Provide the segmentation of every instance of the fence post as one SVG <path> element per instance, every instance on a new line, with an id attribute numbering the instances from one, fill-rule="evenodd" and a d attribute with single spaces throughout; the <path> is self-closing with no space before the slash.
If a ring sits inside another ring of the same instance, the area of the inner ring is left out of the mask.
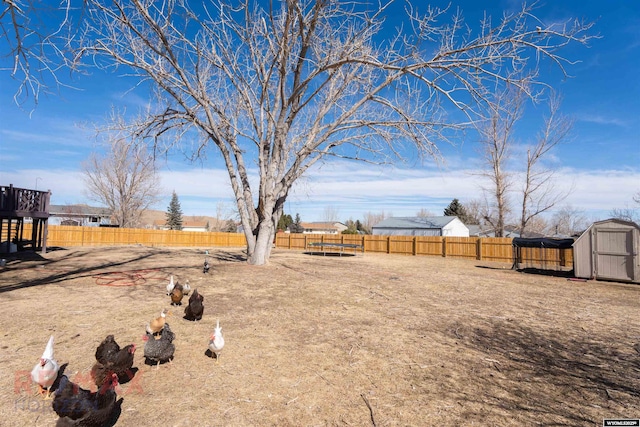
<path id="1" fill-rule="evenodd" d="M 442 256 L 445 257 L 447 256 L 447 246 L 446 237 L 443 237 L 442 244 Z"/>
<path id="2" fill-rule="evenodd" d="M 477 260 L 482 260 L 482 237 L 479 237 L 477 241 Z"/>
<path id="3" fill-rule="evenodd" d="M 388 236 L 387 239 L 387 254 L 390 254 L 391 252 L 391 236 Z"/>
<path id="4" fill-rule="evenodd" d="M 415 256 L 417 255 L 417 236 L 414 236 L 412 242 L 412 255 Z"/>

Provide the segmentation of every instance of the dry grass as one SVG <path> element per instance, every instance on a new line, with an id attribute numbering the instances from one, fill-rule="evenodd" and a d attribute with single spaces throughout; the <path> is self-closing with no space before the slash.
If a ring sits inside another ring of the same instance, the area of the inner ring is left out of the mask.
<path id="1" fill-rule="evenodd" d="M 87 387 L 96 347 L 107 334 L 114 334 L 119 344 L 137 343 L 135 378 L 118 389 L 123 400 L 117 426 L 291 426 L 560 425 L 599 426 L 605 417 L 640 417 L 640 286 L 615 283 L 569 281 L 565 278 L 517 273 L 504 265 L 451 259 L 368 254 L 351 257 L 321 257 L 276 249 L 268 266 L 252 267 L 243 262 L 242 251 L 213 250 L 211 274 L 202 274 L 203 249 L 166 249 L 135 247 L 62 249 L 29 259 L 13 259 L 0 272 L 0 362 L 3 367 L 0 388 L 2 426 L 54 425 L 57 418 L 49 402 L 43 403 L 28 380 L 28 373 L 42 352 L 50 333 L 56 337 L 56 356 L 71 379 Z M 164 288 L 171 273 L 182 282 L 186 279 L 205 296 L 205 315 L 199 324 L 182 320 L 183 308 L 174 309 L 169 322 L 176 335 L 175 361 L 157 368 L 143 364 L 143 325 L 170 304 Z M 205 355 L 209 335 L 219 317 L 227 341 L 219 363 Z"/>

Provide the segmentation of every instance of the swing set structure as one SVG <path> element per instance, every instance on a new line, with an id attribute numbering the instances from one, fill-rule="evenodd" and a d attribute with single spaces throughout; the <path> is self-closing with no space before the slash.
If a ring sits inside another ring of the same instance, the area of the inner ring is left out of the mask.
<path id="1" fill-rule="evenodd" d="M 0 253 L 8 254 L 29 248 L 34 251 L 39 249 L 45 254 L 48 228 L 49 209 L 51 194 L 50 190 L 42 191 L 14 187 L 11 183 L 9 186 L 0 186 Z M 33 224 L 30 236 L 24 236 L 24 228 L 25 220 Z"/>

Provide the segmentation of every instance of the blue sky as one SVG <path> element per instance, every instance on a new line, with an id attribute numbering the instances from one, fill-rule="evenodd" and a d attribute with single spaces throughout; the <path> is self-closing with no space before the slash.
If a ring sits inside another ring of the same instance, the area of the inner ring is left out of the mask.
<path id="1" fill-rule="evenodd" d="M 573 118 L 575 122 L 571 138 L 554 151 L 549 164 L 556 172 L 558 189 L 571 191 L 565 203 L 581 210 L 592 219 L 605 219 L 612 208 L 633 207 L 632 196 L 640 190 L 640 2 L 633 0 L 605 2 L 604 1 L 549 1 L 539 9 L 538 15 L 547 23 L 574 17 L 596 22 L 593 32 L 602 37 L 591 41 L 588 48 L 576 47 L 567 51 L 567 55 L 582 61 L 569 69 L 572 79 L 559 79 L 554 70 L 542 68 L 563 98 L 562 113 Z M 93 126 L 105 121 L 112 108 L 134 111 L 148 102 L 138 93 L 129 91 L 133 81 L 120 75 L 94 72 L 90 75 L 75 76 L 71 82 L 76 89 L 62 87 L 58 93 L 42 97 L 34 111 L 21 109 L 12 101 L 17 85 L 6 70 L 0 70 L 0 95 L 2 99 L 0 119 L 0 184 L 51 190 L 53 204 L 91 203 L 84 193 L 80 165 L 95 148 Z M 311 173 L 299 181 L 285 206 L 285 212 L 294 215 L 298 212 L 304 221 L 321 221 L 328 211 L 337 212 L 341 220 L 362 219 L 366 212 L 411 216 L 423 208 L 439 215 L 454 197 L 464 201 L 481 198 L 477 137 L 470 135 L 455 146 L 441 146 L 444 161 L 383 167 L 354 163 L 331 162 L 322 166 L 322 174 Z M 166 211 L 173 189 L 178 194 L 184 214 L 216 216 L 216 210 L 222 207 L 230 213 L 234 206 L 227 175 L 215 155 L 203 164 L 190 164 L 178 154 L 159 163 L 164 196 L 157 209 Z M 511 1 L 453 1 L 453 6 L 462 9 L 468 24 L 476 26 L 484 7 L 495 17 L 519 3 Z M 543 107 L 529 106 L 519 126 L 519 140 L 526 143 L 538 131 Z M 0 52 L 7 51 L 3 39 L 0 43 Z M 433 1 L 433 5 L 443 6 L 444 2 Z"/>

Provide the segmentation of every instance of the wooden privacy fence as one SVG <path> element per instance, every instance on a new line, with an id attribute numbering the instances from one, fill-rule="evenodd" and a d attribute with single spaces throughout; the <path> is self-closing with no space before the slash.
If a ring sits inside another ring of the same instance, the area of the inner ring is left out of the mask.
<path id="1" fill-rule="evenodd" d="M 363 246 L 365 252 L 413 255 L 430 255 L 450 257 L 458 257 L 483 260 L 511 262 L 513 255 L 511 238 L 448 237 L 428 236 L 392 236 L 370 235 L 343 235 L 311 234 L 277 233 L 276 238 L 276 247 L 292 249 L 306 249 L 308 244 L 314 242 L 357 244 Z"/>
<path id="2" fill-rule="evenodd" d="M 203 232 L 168 230 L 135 229 L 131 228 L 95 227 L 69 226 L 50 226 L 48 227 L 47 246 L 99 246 L 122 245 L 133 245 L 138 244 L 146 246 L 199 247 L 246 247 L 246 239 L 243 233 L 209 232 Z M 31 224 L 24 224 L 25 234 L 31 233 Z"/>
<path id="3" fill-rule="evenodd" d="M 515 261 L 511 238 L 448 237 L 426 236 L 335 235 L 320 234 L 277 233 L 275 241 L 276 248 L 287 249 L 307 250 L 309 244 L 314 242 L 362 245 L 363 252 L 412 255 L 427 255 L 512 263 L 520 267 L 560 270 L 573 268 L 573 249 L 521 248 L 519 259 Z M 243 233 L 204 232 L 96 227 L 66 226 L 48 226 L 47 246 L 96 246 L 131 245 L 185 247 L 246 247 L 246 239 Z M 24 223 L 24 235 L 30 235 L 32 224 Z"/>
<path id="4" fill-rule="evenodd" d="M 514 260 L 514 253 L 512 245 L 512 238 L 415 236 L 346 235 L 277 233 L 275 242 L 277 248 L 306 250 L 309 244 L 315 242 L 353 244 L 362 245 L 364 252 L 412 255 L 426 255 L 463 258 L 490 261 L 523 264 L 540 268 L 564 267 L 573 268 L 573 249 L 551 250 L 541 250 L 537 248 L 526 248 L 521 253 L 520 260 Z"/>

